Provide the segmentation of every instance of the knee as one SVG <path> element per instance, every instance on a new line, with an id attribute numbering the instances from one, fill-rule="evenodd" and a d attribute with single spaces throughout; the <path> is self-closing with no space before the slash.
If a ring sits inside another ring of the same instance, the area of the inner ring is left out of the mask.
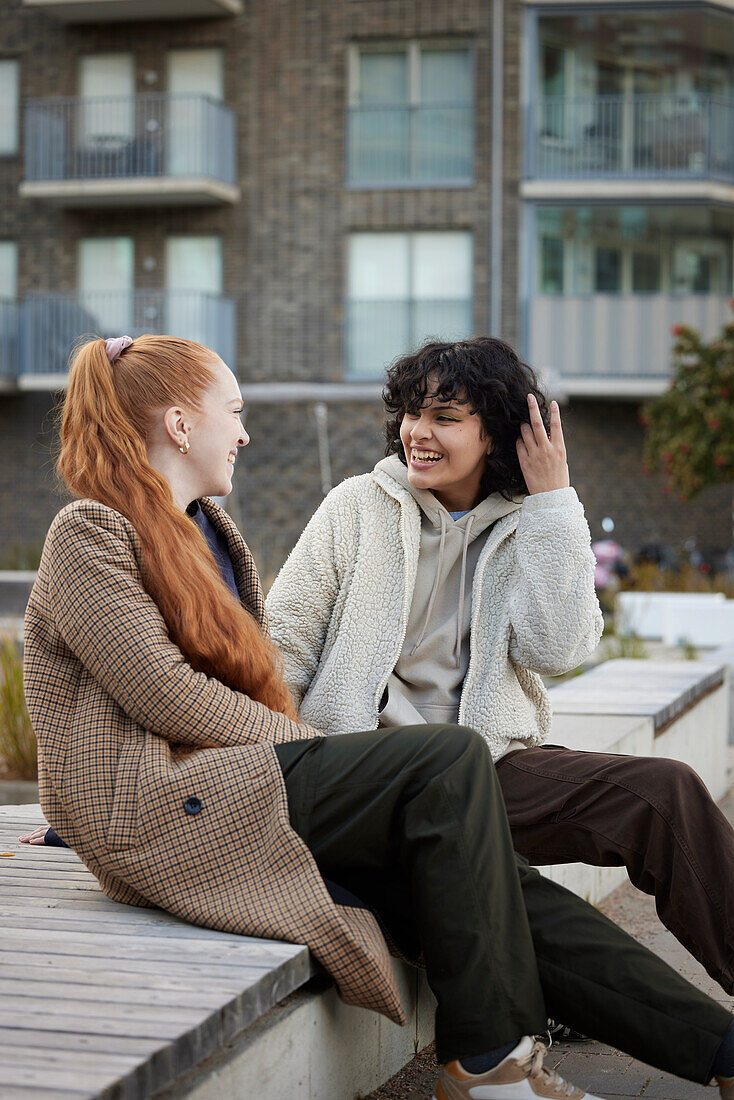
<path id="1" fill-rule="evenodd" d="M 710 795 L 699 775 L 687 764 L 681 761 L 665 758 L 657 759 L 649 758 L 646 762 L 645 789 L 658 800 L 674 808 L 689 805 L 692 798 L 701 798 L 710 800 Z"/>
<path id="2" fill-rule="evenodd" d="M 433 741 L 433 748 L 443 767 L 464 763 L 471 767 L 477 768 L 493 764 L 487 743 L 479 733 L 470 727 L 450 725 L 437 727 Z"/>

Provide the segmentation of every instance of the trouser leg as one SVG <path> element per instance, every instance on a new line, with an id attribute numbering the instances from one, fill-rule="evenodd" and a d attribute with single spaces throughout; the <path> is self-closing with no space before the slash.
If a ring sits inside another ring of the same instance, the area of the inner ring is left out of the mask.
<path id="1" fill-rule="evenodd" d="M 499 762 L 497 768 L 516 849 L 533 863 L 546 864 L 580 861 L 596 865 L 626 865 L 632 883 L 645 892 L 654 895 L 659 918 L 729 994 L 734 992 L 734 830 L 712 800 L 703 782 L 688 766 L 677 761 L 582 752 L 549 746 L 515 752 Z"/>
<path id="2" fill-rule="evenodd" d="M 550 1016 L 664 1071 L 704 1083 L 711 1079 L 713 1059 L 733 1018 L 725 1008 L 695 988 L 657 956 L 584 901 L 521 862 L 519 869 L 542 985 Z"/>
<path id="3" fill-rule="evenodd" d="M 292 825 L 309 846 L 323 875 L 348 888 L 379 911 L 400 944 L 412 936 L 422 949 L 428 980 L 437 999 L 436 1034 L 438 1057 L 444 1061 L 493 1049 L 543 1028 L 546 1014 L 507 821 L 493 765 L 486 744 L 477 734 L 464 728 L 420 726 L 275 746 L 285 779 Z M 406 895 L 386 912 L 382 882 L 404 882 Z"/>

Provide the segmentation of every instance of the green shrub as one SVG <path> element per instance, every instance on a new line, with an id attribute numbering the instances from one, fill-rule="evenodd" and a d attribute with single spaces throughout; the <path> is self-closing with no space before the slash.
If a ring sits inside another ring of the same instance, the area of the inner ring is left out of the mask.
<path id="1" fill-rule="evenodd" d="M 23 689 L 22 661 L 18 647 L 10 637 L 0 636 L 0 765 L 10 777 L 30 780 L 37 778 L 37 743 L 26 706 Z"/>

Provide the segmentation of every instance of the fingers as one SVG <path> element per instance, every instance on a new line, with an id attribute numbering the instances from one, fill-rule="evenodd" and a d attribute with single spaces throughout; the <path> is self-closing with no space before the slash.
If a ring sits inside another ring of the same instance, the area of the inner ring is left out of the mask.
<path id="1" fill-rule="evenodd" d="M 535 441 L 538 446 L 542 445 L 548 438 L 543 422 L 537 400 L 533 394 L 528 394 L 527 398 L 530 418 L 530 428 Z"/>
<path id="2" fill-rule="evenodd" d="M 30 833 L 22 835 L 18 838 L 21 843 L 35 845 L 42 845 L 45 841 L 45 834 L 48 827 L 44 825 L 45 826 L 40 826 Z"/>
<path id="3" fill-rule="evenodd" d="M 553 400 L 550 407 L 550 439 L 551 443 L 560 448 L 565 446 L 561 422 L 560 408 L 557 402 Z"/>

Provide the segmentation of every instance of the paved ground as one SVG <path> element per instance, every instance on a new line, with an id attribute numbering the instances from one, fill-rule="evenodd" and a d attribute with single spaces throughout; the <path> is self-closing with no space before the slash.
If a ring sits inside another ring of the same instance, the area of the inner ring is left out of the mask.
<path id="1" fill-rule="evenodd" d="M 600 1097 L 611 1098 L 645 1097 L 651 1100 L 716 1100 L 718 1090 L 687 1082 L 663 1073 L 599 1043 L 588 1042 L 577 1044 L 553 1044 L 548 1060 L 566 1079 Z M 600 908 L 635 937 L 660 955 L 692 982 L 716 999 L 734 1009 L 734 999 L 726 994 L 687 953 L 659 922 L 651 899 L 628 884 L 621 887 L 606 899 Z M 398 1074 L 366 1100 L 430 1100 L 437 1070 L 432 1048 L 427 1048 Z M 721 805 L 734 824 L 734 788 Z"/>

